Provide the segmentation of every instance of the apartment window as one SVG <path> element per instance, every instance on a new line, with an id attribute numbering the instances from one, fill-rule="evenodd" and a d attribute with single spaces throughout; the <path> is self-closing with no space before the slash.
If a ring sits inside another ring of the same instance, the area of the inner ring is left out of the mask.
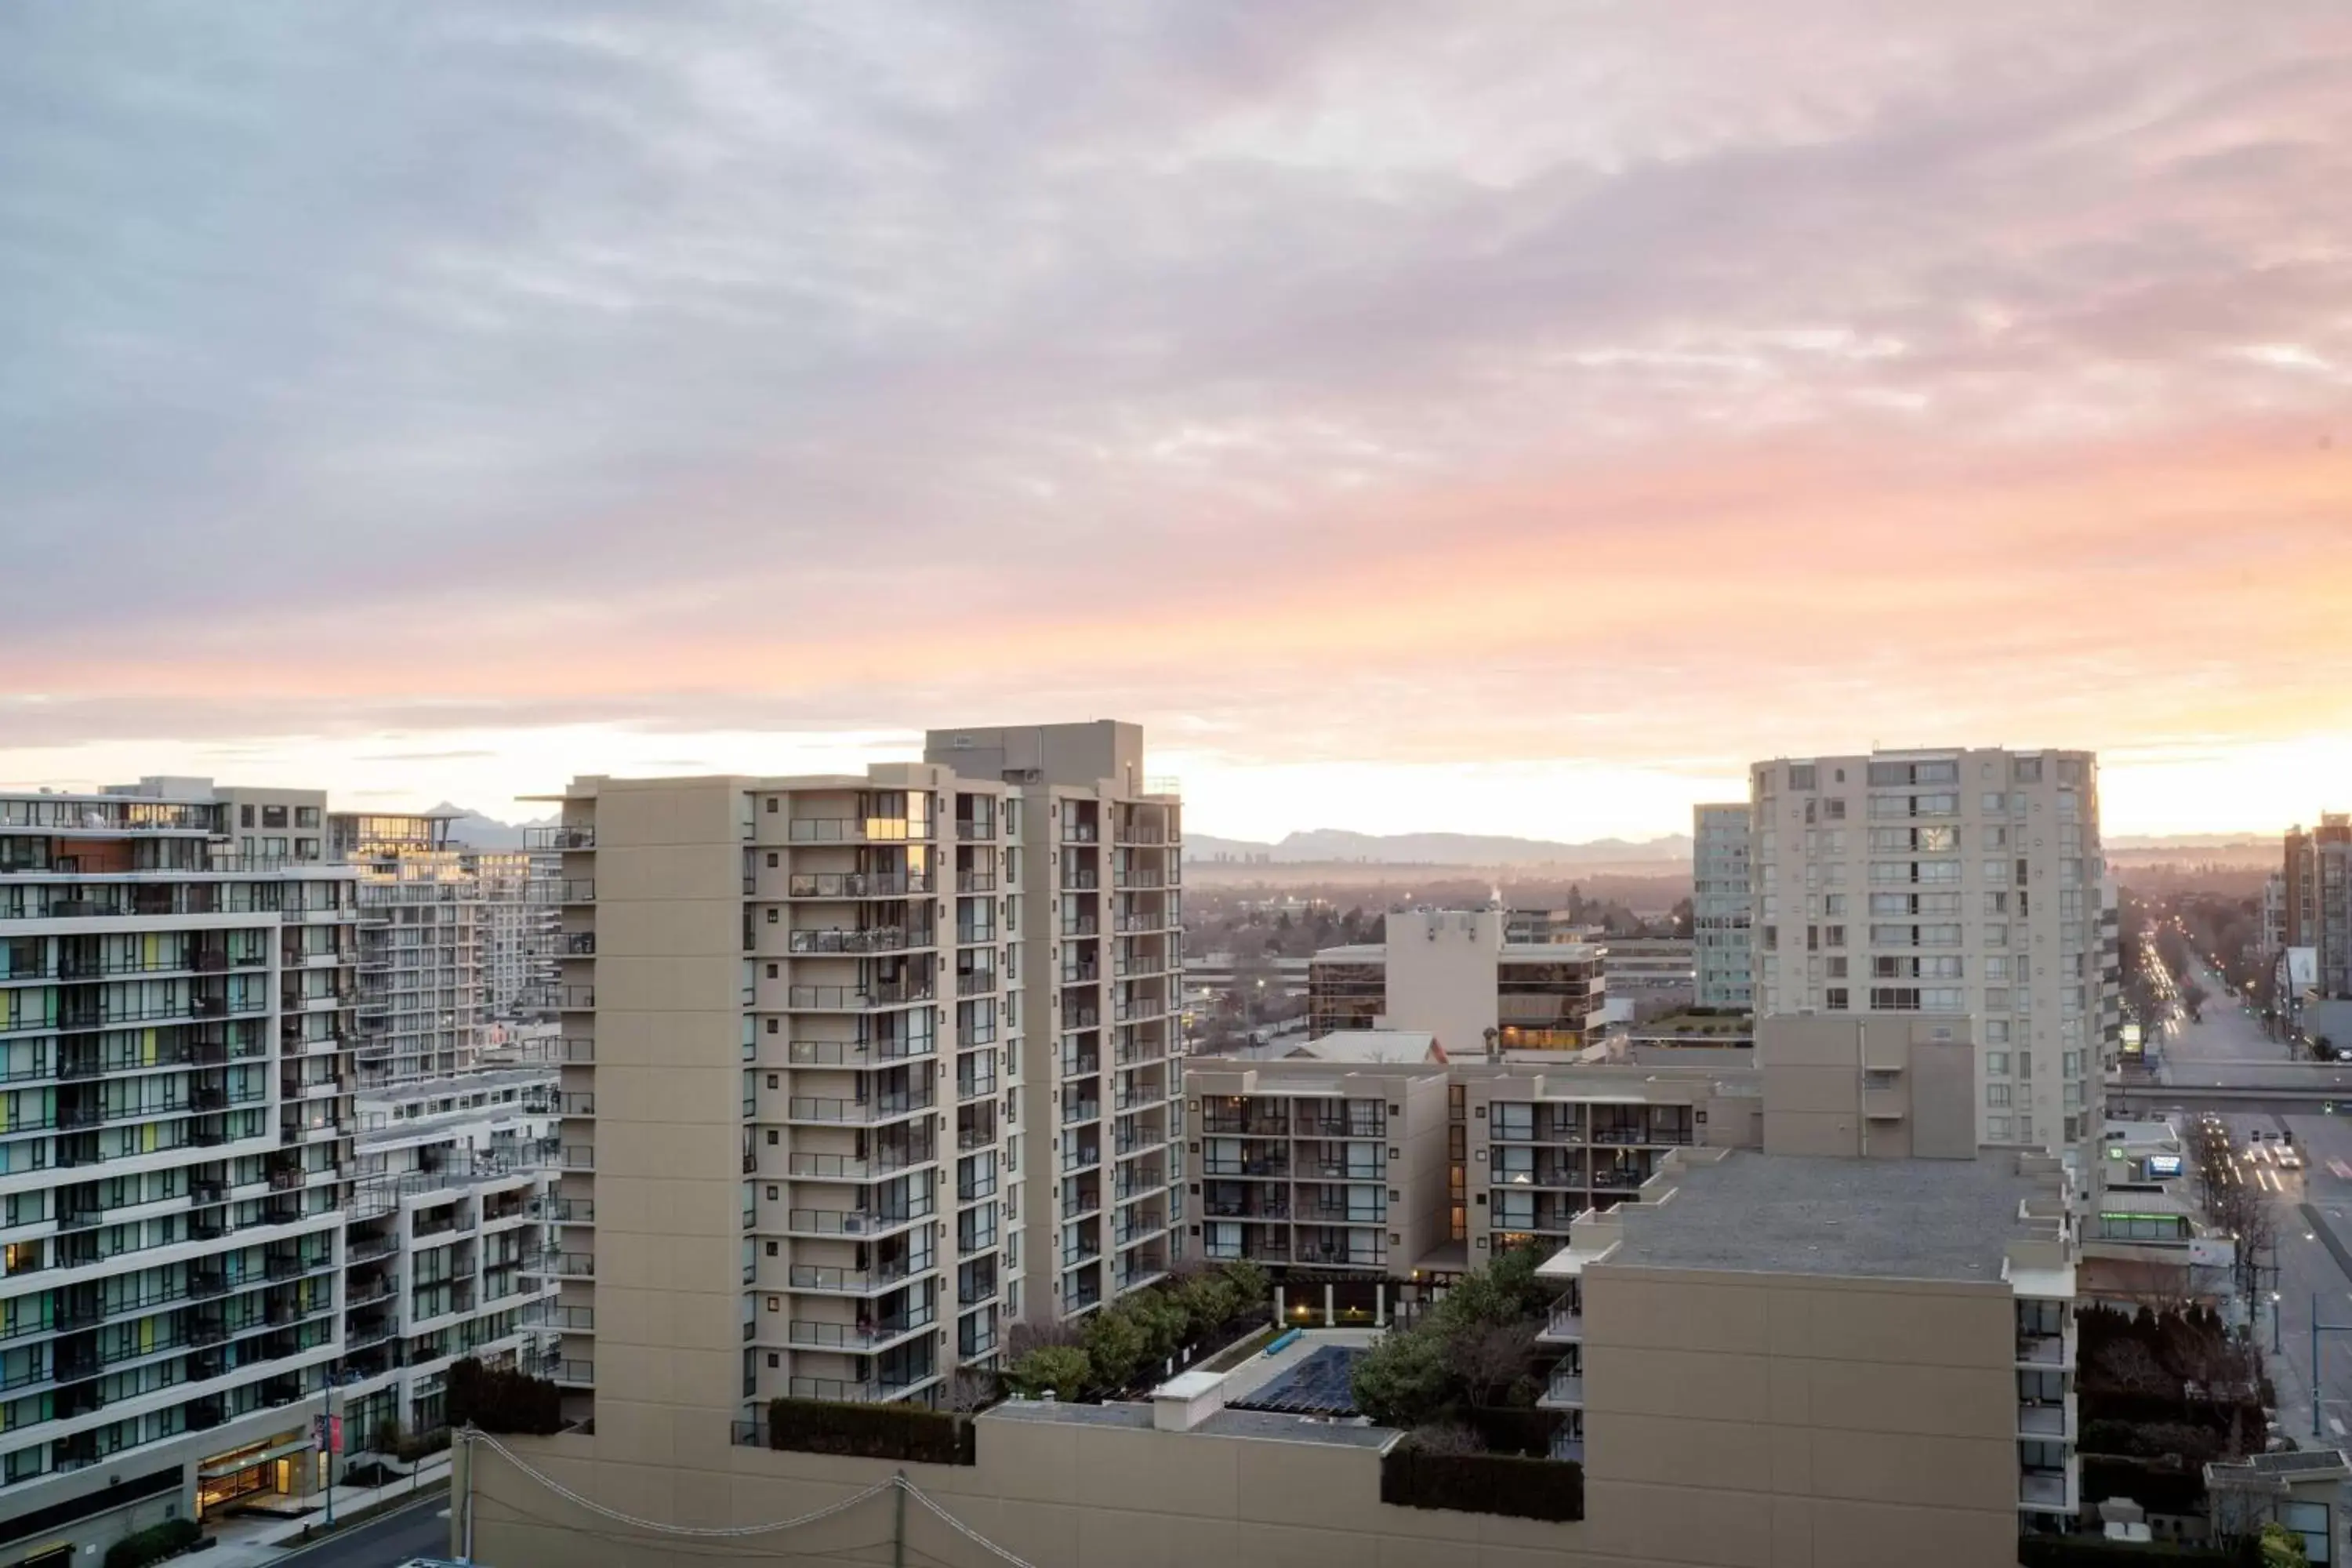
<path id="1" fill-rule="evenodd" d="M 2008 1077 L 2011 1064 L 2009 1054 L 2004 1051 L 1988 1051 L 1984 1057 L 1986 1072 L 1992 1077 Z"/>
<path id="2" fill-rule="evenodd" d="M 765 798 L 765 811 L 769 814 L 776 814 L 779 809 L 779 798 L 774 796 Z"/>
<path id="3" fill-rule="evenodd" d="M 2040 758 L 2021 758 L 2012 759 L 2012 782 L 2021 784 L 2039 784 L 2042 778 L 2042 763 Z"/>
<path id="4" fill-rule="evenodd" d="M 295 846 L 296 858 L 305 860 L 317 860 L 320 857 L 320 841 L 313 837 L 304 837 L 296 839 Z"/>
<path id="5" fill-rule="evenodd" d="M 1769 924 L 1761 927 L 1762 943 L 1763 950 L 1769 952 L 1778 952 L 1777 926 Z"/>
<path id="6" fill-rule="evenodd" d="M 1987 923 L 1984 928 L 1983 943 L 1988 949 L 2002 948 L 2008 946 L 2008 926 L 2004 923 Z M 2006 978 L 2006 970 L 2000 966 L 2006 963 L 2003 959 L 1989 960 L 1988 978 Z"/>
<path id="7" fill-rule="evenodd" d="M 1818 767 L 1814 764 L 1798 764 L 1790 766 L 1789 786 L 1791 792 L 1806 792 L 1814 790 L 1817 786 Z"/>
<path id="8" fill-rule="evenodd" d="M 778 907 L 769 906 L 764 913 L 767 923 L 779 923 L 780 912 Z"/>
<path id="9" fill-rule="evenodd" d="M 1849 989 L 1845 987 L 1830 987 L 1825 994 L 1825 1008 L 1829 1011 L 1844 1011 L 1849 1009 Z"/>
<path id="10" fill-rule="evenodd" d="M 1847 943 L 1847 935 L 1846 927 L 1842 924 L 1832 924 L 1824 927 L 1822 942 L 1824 946 L 1833 949 L 1844 947 Z"/>
<path id="11" fill-rule="evenodd" d="M 316 829 L 320 826 L 320 809 L 314 806 L 301 806 L 295 809 L 295 827 Z"/>
<path id="12" fill-rule="evenodd" d="M 2005 1083 L 1989 1083 L 1986 1089 L 1986 1103 L 1989 1107 L 2006 1108 L 2011 1105 L 2011 1087 Z"/>
<path id="13" fill-rule="evenodd" d="M 1988 986 L 1985 993 L 1985 1006 L 1988 1011 L 2007 1012 L 2010 1006 L 2010 989 L 2005 986 Z"/>
<path id="14" fill-rule="evenodd" d="M 779 1033 L 779 1021 L 775 1018 L 772 1017 L 765 1020 L 765 1032 L 773 1035 Z"/>
<path id="15" fill-rule="evenodd" d="M 2012 1119 L 2007 1114 L 1992 1114 L 1986 1117 L 1986 1128 L 1989 1140 L 1995 1142 L 2004 1142 L 2011 1138 Z"/>
<path id="16" fill-rule="evenodd" d="M 1988 858 L 1982 864 L 1982 879 L 1987 884 L 1999 885 L 2007 882 L 2007 863 L 2004 859 Z"/>
<path id="17" fill-rule="evenodd" d="M 1847 804 L 1843 798 L 1832 798 L 1822 801 L 1823 816 L 1826 820 L 1843 820 L 1847 814 Z"/>
<path id="18" fill-rule="evenodd" d="M 1823 895 L 1822 912 L 1829 919 L 1835 920 L 1843 917 L 1847 912 L 1847 895 L 1840 893 Z"/>
<path id="19" fill-rule="evenodd" d="M 289 811 L 285 805 L 266 805 L 262 807 L 262 827 L 285 829 L 289 825 Z"/>
<path id="20" fill-rule="evenodd" d="M 240 826 L 248 828 L 256 826 L 256 809 L 251 804 L 240 805 Z"/>
<path id="21" fill-rule="evenodd" d="M 2008 895 L 2004 892 L 1987 891 L 1982 895 L 1983 902 L 1982 912 L 1988 915 L 2005 915 L 2008 910 Z"/>
<path id="22" fill-rule="evenodd" d="M 780 864 L 779 854 L 775 851 L 770 851 L 766 853 L 765 863 L 769 868 L 777 868 Z"/>
<path id="23" fill-rule="evenodd" d="M 765 965 L 765 977 L 771 979 L 779 978 L 780 971 L 778 963 L 771 962 Z"/>

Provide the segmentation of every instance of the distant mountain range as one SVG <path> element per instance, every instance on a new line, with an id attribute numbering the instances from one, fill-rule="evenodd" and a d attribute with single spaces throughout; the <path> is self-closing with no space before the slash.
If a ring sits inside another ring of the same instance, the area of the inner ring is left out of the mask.
<path id="1" fill-rule="evenodd" d="M 1688 864 L 1693 847 L 1689 835 L 1674 835 L 1637 842 L 1615 837 L 1574 843 L 1505 837 L 1438 833 L 1373 835 L 1330 828 L 1291 833 L 1276 843 L 1237 840 L 1189 833 L 1184 839 L 1185 858 L 1198 863 L 1221 860 L 1292 864 L 1336 862 L 1456 866 L 1622 865 L 1636 863 Z"/>
<path id="2" fill-rule="evenodd" d="M 528 823 L 508 824 L 446 802 L 432 808 L 432 815 L 455 815 L 449 833 L 452 838 L 470 847 L 487 850 L 518 850 L 524 847 L 526 828 L 552 819 Z"/>

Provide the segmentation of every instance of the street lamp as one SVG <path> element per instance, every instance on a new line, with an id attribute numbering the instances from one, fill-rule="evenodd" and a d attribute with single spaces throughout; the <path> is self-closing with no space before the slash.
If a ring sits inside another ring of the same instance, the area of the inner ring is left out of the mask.
<path id="1" fill-rule="evenodd" d="M 2270 1293 L 2270 1303 L 2273 1331 L 2273 1354 L 2283 1355 L 2283 1344 L 2281 1340 L 2280 1319 L 2281 1292 L 2274 1290 Z"/>

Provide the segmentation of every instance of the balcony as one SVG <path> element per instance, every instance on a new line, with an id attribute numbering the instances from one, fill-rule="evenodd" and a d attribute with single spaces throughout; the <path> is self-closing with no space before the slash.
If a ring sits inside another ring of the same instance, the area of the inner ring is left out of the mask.
<path id="1" fill-rule="evenodd" d="M 2021 1439 L 2051 1442 L 2072 1443 L 2077 1439 L 2076 1397 L 2070 1394 L 2056 1401 L 2021 1401 L 2019 1407 L 2017 1433 Z"/>
<path id="2" fill-rule="evenodd" d="M 1563 1410 L 1582 1408 L 1584 1403 L 1580 1372 L 1555 1371 L 1537 1403 L 1540 1407 Z"/>
<path id="3" fill-rule="evenodd" d="M 794 1376 L 789 1380 L 788 1390 L 792 1397 L 839 1403 L 882 1403 L 902 1398 L 933 1380 L 934 1373 L 925 1373 L 918 1377 L 890 1381 L 874 1380 L 857 1381 Z M 765 1437 L 756 1435 L 748 1440 L 763 1446 Z"/>
<path id="4" fill-rule="evenodd" d="M 904 1259 L 866 1270 L 795 1264 L 789 1270 L 789 1288 L 794 1290 L 826 1294 L 864 1295 L 889 1289 L 909 1278 L 910 1271 Z"/>
<path id="5" fill-rule="evenodd" d="M 936 987 L 931 982 L 927 980 L 891 984 L 876 983 L 864 987 L 835 985 L 791 985 L 788 990 L 788 1005 L 796 1010 L 815 1011 L 861 1012 L 891 1008 L 933 1000 Z"/>
<path id="6" fill-rule="evenodd" d="M 887 1234 L 932 1216 L 934 1207 L 927 1197 L 900 1211 L 792 1209 L 787 1212 L 786 1228 L 789 1233 L 814 1236 L 876 1236 Z"/>
<path id="7" fill-rule="evenodd" d="M 896 843 L 929 840 L 933 835 L 929 820 L 903 817 L 854 816 L 846 817 L 792 817 L 787 824 L 787 841 L 800 845 L 820 844 Z"/>
<path id="8" fill-rule="evenodd" d="M 788 1156 L 788 1174 L 795 1178 L 827 1181 L 861 1182 L 875 1180 L 936 1160 L 936 1154 L 927 1147 L 912 1150 L 883 1150 L 870 1159 L 797 1152 Z"/>
<path id="9" fill-rule="evenodd" d="M 1571 1307 L 1555 1307 L 1537 1336 L 1539 1342 L 1556 1343 L 1579 1342 L 1583 1339 L 1581 1309 Z"/>
<path id="10" fill-rule="evenodd" d="M 929 872 L 822 873 L 793 873 L 787 879 L 786 898 L 793 900 L 844 900 L 894 899 L 932 893 L 935 879 Z"/>
<path id="11" fill-rule="evenodd" d="M 928 1310 L 919 1313 L 854 1325 L 798 1320 L 788 1324 L 787 1341 L 792 1345 L 846 1351 L 855 1353 L 871 1353 L 930 1327 L 935 1321 L 935 1314 Z"/>
<path id="12" fill-rule="evenodd" d="M 866 1068 L 931 1057 L 936 1054 L 936 1041 L 929 1037 L 920 1039 L 896 1039 L 868 1042 L 845 1041 L 794 1040 L 788 1045 L 788 1062 L 793 1067 L 835 1067 Z"/>
<path id="13" fill-rule="evenodd" d="M 955 837 L 961 842 L 982 842 L 994 840 L 997 836 L 997 826 L 994 819 L 973 819 L 960 817 L 955 820 Z"/>
<path id="14" fill-rule="evenodd" d="M 855 955 L 926 950 L 936 944 L 936 929 L 929 926 L 887 926 L 864 929 L 838 928 L 792 931 L 788 940 L 788 952 L 795 955 Z"/>
<path id="15" fill-rule="evenodd" d="M 1099 1100 L 1070 1100 L 1062 1107 L 1061 1122 L 1066 1127 L 1100 1121 L 1101 1108 Z"/>
<path id="16" fill-rule="evenodd" d="M 928 1086 L 919 1093 L 887 1094 L 863 1100 L 793 1097 L 788 1100 L 786 1121 L 792 1122 L 870 1125 L 899 1119 L 935 1108 L 937 1097 Z"/>
<path id="17" fill-rule="evenodd" d="M 976 972 L 960 972 L 956 977 L 956 994 L 960 996 L 974 996 L 991 994 L 999 988 L 998 977 L 993 970 Z"/>
<path id="18" fill-rule="evenodd" d="M 595 828 L 592 826 L 556 825 L 525 828 L 525 849 L 530 850 L 554 851 L 593 850 L 596 843 Z"/>
<path id="19" fill-rule="evenodd" d="M 2050 1513 L 2071 1517 L 2079 1512 L 2079 1460 L 2070 1460 L 2064 1468 L 2027 1468 L 2020 1474 L 2019 1506 L 2024 1511 Z"/>

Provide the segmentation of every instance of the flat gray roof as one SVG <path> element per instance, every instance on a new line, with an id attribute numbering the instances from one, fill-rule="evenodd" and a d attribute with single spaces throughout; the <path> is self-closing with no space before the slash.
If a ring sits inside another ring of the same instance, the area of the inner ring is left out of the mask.
<path id="1" fill-rule="evenodd" d="M 1779 1155 L 1738 1150 L 1720 1161 L 1675 1173 L 1676 1194 L 1669 1204 L 1624 1206 L 1623 1242 L 1603 1265 L 1956 1281 L 2000 1281 L 2008 1240 L 2036 1235 L 2036 1226 L 2021 1218 L 2020 1205 L 2050 1190 L 2045 1182 L 2016 1173 L 2014 1154 L 1972 1160 L 1875 1160 Z"/>

